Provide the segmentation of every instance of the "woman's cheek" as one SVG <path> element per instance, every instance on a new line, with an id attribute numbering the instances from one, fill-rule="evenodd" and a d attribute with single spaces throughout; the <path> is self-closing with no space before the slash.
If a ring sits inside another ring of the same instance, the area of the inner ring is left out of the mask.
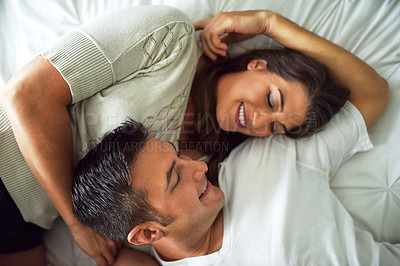
<path id="1" fill-rule="evenodd" d="M 216 115 L 218 127 L 219 126 L 222 130 L 227 131 L 228 131 L 227 125 L 229 125 L 229 123 L 226 118 L 227 114 L 227 112 L 224 112 L 217 108 Z M 210 128 L 212 128 L 215 125 L 205 125 Z"/>

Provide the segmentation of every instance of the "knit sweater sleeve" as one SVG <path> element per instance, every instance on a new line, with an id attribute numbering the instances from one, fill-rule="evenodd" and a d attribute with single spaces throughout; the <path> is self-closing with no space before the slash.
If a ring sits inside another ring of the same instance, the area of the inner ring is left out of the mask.
<path id="1" fill-rule="evenodd" d="M 164 67 L 174 60 L 194 37 L 194 31 L 192 23 L 184 13 L 175 8 L 164 6 L 142 6 L 121 10 L 90 22 L 64 35 L 51 47 L 42 52 L 42 56 L 49 60 L 58 70 L 69 85 L 72 96 L 72 103 L 78 102 L 96 93 L 117 83 L 123 82 L 136 76 L 145 76 Z"/>

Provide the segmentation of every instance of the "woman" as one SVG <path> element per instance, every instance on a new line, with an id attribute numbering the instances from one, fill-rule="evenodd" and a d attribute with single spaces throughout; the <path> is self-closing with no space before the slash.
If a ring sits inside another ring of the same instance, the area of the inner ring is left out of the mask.
<path id="1" fill-rule="evenodd" d="M 177 10 L 153 6 L 126 11 L 88 25 L 63 37 L 56 46 L 48 49 L 25 67 L 10 80 L 2 91 L 1 99 L 13 129 L 8 129 L 7 136 L 14 135 L 30 168 L 69 227 L 74 238 L 81 248 L 96 260 L 99 265 L 113 262 L 117 249 L 116 243 L 106 239 L 80 224 L 73 215 L 70 191 L 72 174 L 74 166 L 73 154 L 78 160 L 108 130 L 114 127 L 129 116 L 153 128 L 155 137 L 177 143 L 181 134 L 181 146 L 188 140 L 194 139 L 198 144 L 209 136 L 200 130 L 212 126 L 201 117 L 191 126 L 199 133 L 187 135 L 180 130 L 189 96 L 189 88 L 195 72 L 197 61 L 193 30 L 188 19 Z M 268 68 L 270 62 L 257 56 L 244 64 L 240 72 L 230 71 L 213 80 L 216 85 L 215 105 L 206 102 L 202 108 L 196 81 L 191 92 L 193 104 L 189 109 L 195 107 L 207 117 L 207 110 L 216 105 L 215 118 L 222 129 L 233 130 L 252 135 L 270 135 L 271 128 L 278 133 L 289 132 L 301 132 L 298 127 L 306 124 L 306 113 L 313 98 L 304 91 L 301 82 L 281 78 Z M 341 48 L 305 30 L 276 14 L 264 11 L 222 13 L 211 19 L 200 21 L 195 24 L 196 29 L 204 28 L 201 37 L 205 53 L 212 59 L 226 54 L 226 45 L 218 38 L 228 32 L 226 43 L 256 34 L 265 34 L 289 48 L 310 56 L 325 65 L 333 78 L 351 90 L 350 100 L 362 111 L 372 110 L 379 114 L 386 102 L 386 97 L 377 98 L 387 92 L 387 84 L 379 75 L 363 62 Z M 254 89 L 258 92 L 253 103 L 242 96 L 237 98 L 232 106 L 228 100 L 232 93 L 228 89 L 249 91 L 247 85 L 256 80 Z M 20 209 L 26 205 L 17 202 L 18 193 L 23 194 L 21 187 L 11 189 L 11 178 L 4 175 L 2 171 L 0 176 Z M 116 41 L 122 41 L 121 47 L 130 42 L 122 56 L 115 47 Z M 328 119 L 344 102 L 347 96 L 345 92 L 345 96 L 337 95 L 342 103 L 327 113 Z M 196 80 L 204 80 L 202 76 L 208 76 L 207 70 L 199 70 Z M 149 25 L 149 30 L 140 28 L 134 20 L 139 18 L 143 25 Z M 114 25 L 112 19 L 126 24 L 118 24 L 118 30 L 107 30 Z M 151 80 L 151 99 L 145 97 L 150 85 L 147 80 Z M 283 95 L 284 88 L 298 92 Z M 377 118 L 376 114 L 366 121 L 367 125 Z M 216 135 L 215 141 L 221 140 L 222 135 Z M 160 39 L 165 45 L 155 45 Z M 25 182 L 18 175 L 16 181 Z M 135 87 L 134 93 L 126 88 Z M 258 129 L 254 132 L 246 131 L 252 128 Z M 287 115 L 287 108 L 294 108 Z M 25 219 L 27 210 L 22 210 Z M 266 118 L 258 123 L 258 118 Z M 38 206 L 33 201 L 30 206 Z"/>
<path id="2" fill-rule="evenodd" d="M 194 129 L 190 139 L 198 143 L 205 143 L 209 146 L 200 146 L 199 150 L 212 152 L 209 162 L 210 169 L 209 174 L 212 181 L 217 179 L 217 164 L 239 143 L 249 135 L 261 137 L 276 134 L 285 134 L 293 138 L 307 137 L 323 128 L 330 119 L 348 99 L 349 90 L 337 84 L 327 77 L 326 69 L 316 61 L 292 50 L 284 49 L 271 49 L 267 50 L 256 50 L 237 57 L 220 59 L 215 62 L 208 61 L 197 71 L 192 85 L 191 98 L 198 115 L 194 123 Z M 211 145 L 214 143 L 229 143 L 228 149 L 219 149 L 220 145 Z M 185 145 L 181 145 L 181 153 L 184 149 Z M 264 74 L 263 70 L 267 70 L 268 75 Z M 244 70 L 262 70 L 260 71 L 246 71 Z M 218 125 L 216 128 L 208 125 Z M 214 150 L 207 147 L 217 147 Z M 257 76 L 252 74 L 262 74 Z"/>

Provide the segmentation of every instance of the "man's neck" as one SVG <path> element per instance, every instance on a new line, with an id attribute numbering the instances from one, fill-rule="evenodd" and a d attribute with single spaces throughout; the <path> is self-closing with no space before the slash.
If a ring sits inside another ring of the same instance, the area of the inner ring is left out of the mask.
<path id="1" fill-rule="evenodd" d="M 186 258 L 191 257 L 201 256 L 213 253 L 221 249 L 223 241 L 223 211 L 221 210 L 207 232 L 201 236 L 186 238 L 182 241 L 181 239 L 177 239 L 161 241 L 153 244 L 154 247 L 161 258 L 166 261 L 173 261 Z"/>

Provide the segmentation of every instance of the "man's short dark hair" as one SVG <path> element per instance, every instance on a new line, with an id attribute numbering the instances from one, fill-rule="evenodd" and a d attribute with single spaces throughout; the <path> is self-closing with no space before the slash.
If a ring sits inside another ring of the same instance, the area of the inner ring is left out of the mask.
<path id="1" fill-rule="evenodd" d="M 72 189 L 73 211 L 79 221 L 99 233 L 111 239 L 119 241 L 125 241 L 129 231 L 137 225 L 149 221 L 154 221 L 166 226 L 173 220 L 171 217 L 165 217 L 158 212 L 148 201 L 147 196 L 147 192 L 133 187 L 131 181 L 131 170 L 135 163 L 137 156 L 146 144 L 149 137 L 148 130 L 140 123 L 130 120 L 118 127 L 106 135 L 103 140 L 80 161 L 75 169 Z"/>

